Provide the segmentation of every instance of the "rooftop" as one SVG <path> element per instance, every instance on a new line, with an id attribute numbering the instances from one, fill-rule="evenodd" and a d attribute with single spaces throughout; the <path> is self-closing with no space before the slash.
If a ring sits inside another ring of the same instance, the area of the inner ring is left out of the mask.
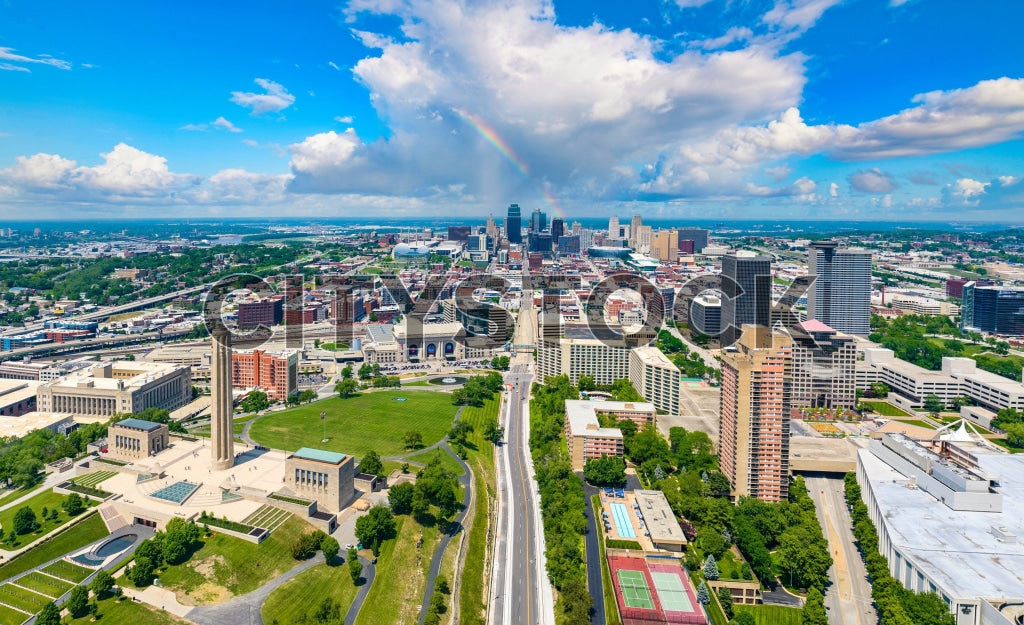
<path id="1" fill-rule="evenodd" d="M 679 370 L 664 354 L 661 350 L 654 346 L 646 346 L 634 348 L 633 353 L 639 358 L 642 363 L 652 365 L 671 368 Z"/>
<path id="2" fill-rule="evenodd" d="M 964 511 L 951 509 L 924 491 L 908 486 L 908 478 L 891 467 L 868 450 L 860 450 L 859 457 L 889 531 L 894 548 L 914 561 L 937 585 L 959 598 L 998 597 L 1024 599 L 1024 532 L 1024 517 L 1018 513 L 1024 504 L 1024 456 L 1004 454 L 978 454 L 979 465 L 987 473 L 1001 476 L 997 490 L 1004 498 L 1002 513 Z M 1013 542 L 1002 540 L 996 536 L 997 530 L 1020 537 Z"/>
<path id="3" fill-rule="evenodd" d="M 347 456 L 341 453 L 303 447 L 292 454 L 292 457 L 308 460 L 323 462 L 333 464 L 340 464 Z"/>
<path id="4" fill-rule="evenodd" d="M 145 420 L 134 418 L 127 418 L 115 424 L 115 425 L 149 432 L 154 430 L 160 428 L 162 424 Z"/>
<path id="5" fill-rule="evenodd" d="M 803 330 L 809 333 L 822 333 L 827 332 L 832 333 L 836 332 L 834 329 L 820 321 L 815 319 L 812 319 L 805 321 L 798 324 Z"/>
<path id="6" fill-rule="evenodd" d="M 679 524 L 674 515 L 663 492 L 655 490 L 635 490 L 634 494 L 641 514 L 652 542 L 657 543 L 687 543 L 686 539 Z"/>
<path id="7" fill-rule="evenodd" d="M 617 428 L 601 428 L 594 408 L 595 402 L 570 400 L 565 402 L 567 416 L 570 432 L 574 435 L 581 435 L 585 432 L 589 436 L 603 438 L 622 438 L 621 430 Z"/>

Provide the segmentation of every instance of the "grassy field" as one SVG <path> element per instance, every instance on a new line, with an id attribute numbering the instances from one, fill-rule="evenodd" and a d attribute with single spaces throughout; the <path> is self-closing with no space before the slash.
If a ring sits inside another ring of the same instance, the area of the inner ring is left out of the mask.
<path id="1" fill-rule="evenodd" d="M 424 528 L 407 516 L 397 518 L 399 525 L 397 538 L 389 541 L 382 546 L 378 562 L 375 581 L 356 620 L 356 625 L 395 625 L 417 622 L 426 576 L 429 568 L 431 557 L 440 537 L 436 527 Z M 422 548 L 417 549 L 416 544 L 422 530 L 423 538 Z"/>
<path id="2" fill-rule="evenodd" d="M 861 399 L 860 405 L 870 409 L 882 416 L 899 417 L 904 416 L 908 417 L 912 415 L 897 407 L 884 401 L 877 401 L 865 400 Z"/>
<path id="3" fill-rule="evenodd" d="M 465 472 L 461 465 L 449 454 L 441 449 L 436 449 L 405 457 L 407 460 L 420 463 L 425 465 L 430 463 L 435 458 L 440 458 L 442 466 L 456 475 L 462 476 Z M 415 473 L 417 468 L 410 465 L 410 472 Z"/>
<path id="4" fill-rule="evenodd" d="M 18 489 L 3 496 L 0 500 L 0 507 L 33 492 L 41 487 L 41 485 L 37 484 L 24 488 Z"/>
<path id="5" fill-rule="evenodd" d="M 1024 449 L 1016 447 L 1011 447 L 1005 439 L 995 438 L 988 439 L 988 441 L 1006 450 L 1011 453 L 1024 453 Z"/>
<path id="6" fill-rule="evenodd" d="M 5 625 L 19 625 L 27 619 L 31 615 L 0 605 L 0 624 Z"/>
<path id="7" fill-rule="evenodd" d="M 916 419 L 901 419 L 897 422 L 918 427 L 934 430 L 937 429 L 932 425 L 924 421 Z"/>
<path id="8" fill-rule="evenodd" d="M 104 470 L 102 471 L 98 471 L 79 477 L 73 478 L 71 481 L 76 484 L 89 487 L 97 487 L 97 485 L 106 480 L 117 475 L 117 472 Z"/>
<path id="9" fill-rule="evenodd" d="M 8 538 L 13 527 L 13 519 L 18 509 L 27 506 L 31 508 L 35 513 L 40 526 L 35 532 L 24 535 L 19 535 L 15 541 L 5 543 L 8 549 L 21 546 L 33 541 L 49 533 L 66 523 L 70 518 L 59 505 L 67 496 L 47 490 L 18 505 L 0 512 L 0 525 L 4 530 Z M 58 515 L 56 520 L 42 519 L 42 510 L 45 506 L 49 510 L 58 509 Z M 96 504 L 88 499 L 82 498 L 87 506 Z"/>
<path id="10" fill-rule="evenodd" d="M 801 625 L 802 619 L 802 609 L 772 605 L 764 605 L 748 606 L 736 605 L 734 608 L 735 613 L 744 612 L 750 612 L 754 617 L 757 625 Z"/>
<path id="11" fill-rule="evenodd" d="M 214 532 L 214 536 L 203 539 L 204 545 L 186 563 L 167 567 L 159 576 L 162 585 L 176 592 L 179 601 L 187 605 L 200 605 L 221 603 L 232 597 L 250 592 L 296 565 L 290 551 L 291 545 L 300 534 L 315 529 L 307 523 L 292 517 L 258 546 L 241 539 Z M 122 578 L 119 583 L 131 585 L 127 580 Z"/>
<path id="12" fill-rule="evenodd" d="M 50 597 L 39 594 L 12 584 L 5 584 L 0 587 L 0 599 L 6 604 L 15 608 L 29 613 L 34 614 L 41 610 L 44 605 L 50 601 Z"/>
<path id="13" fill-rule="evenodd" d="M 45 573 L 77 584 L 92 574 L 92 570 L 64 560 L 59 560 L 43 569 Z"/>
<path id="14" fill-rule="evenodd" d="M 438 393 L 390 391 L 365 393 L 345 399 L 336 397 L 267 416 L 253 424 L 250 434 L 255 441 L 274 448 L 293 450 L 306 446 L 340 452 L 360 457 L 370 450 L 376 451 L 382 456 L 395 455 L 404 452 L 402 438 L 405 432 L 413 430 L 422 433 L 424 445 L 431 445 L 441 439 L 451 426 L 456 410 L 449 395 Z M 328 442 L 322 444 L 323 428 L 319 415 L 325 410 Z"/>
<path id="15" fill-rule="evenodd" d="M 17 584 L 33 591 L 53 598 L 57 598 L 72 588 L 74 584 L 51 578 L 39 572 L 34 572 L 18 579 Z"/>
<path id="16" fill-rule="evenodd" d="M 313 611 L 325 598 L 329 598 L 339 604 L 342 616 L 346 613 L 354 598 L 358 587 L 352 583 L 347 564 L 332 566 L 319 564 L 290 580 L 272 592 L 263 604 L 261 612 L 264 623 L 295 623 L 299 617 Z"/>
<path id="17" fill-rule="evenodd" d="M 486 558 L 488 521 L 495 497 L 495 483 L 493 445 L 482 436 L 483 427 L 487 420 L 497 418 L 499 399 L 487 401 L 482 407 L 467 406 L 464 410 L 461 419 L 474 426 L 474 433 L 467 438 L 475 449 L 471 449 L 468 461 L 473 473 L 473 484 L 475 503 L 470 531 L 467 538 L 465 562 L 459 596 L 461 622 L 467 625 L 483 625 L 486 605 L 488 600 L 488 589 L 485 585 L 484 565 Z"/>
<path id="18" fill-rule="evenodd" d="M 67 553 L 81 548 L 110 534 L 98 514 L 91 514 L 90 517 L 61 533 L 32 548 L 15 559 L 0 567 L 0 580 L 8 578 L 57 558 Z"/>
<path id="19" fill-rule="evenodd" d="M 188 622 L 162 610 L 157 610 L 143 603 L 125 599 L 119 601 L 113 598 L 107 598 L 98 602 L 98 617 L 96 621 L 106 625 L 168 625 L 187 624 Z M 64 623 L 71 625 L 89 625 L 92 621 L 91 616 L 87 615 L 76 619 L 65 618 Z"/>

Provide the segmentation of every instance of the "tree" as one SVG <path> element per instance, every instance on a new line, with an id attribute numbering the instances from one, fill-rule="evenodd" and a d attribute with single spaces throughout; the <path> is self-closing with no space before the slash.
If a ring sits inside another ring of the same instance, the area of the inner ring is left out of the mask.
<path id="1" fill-rule="evenodd" d="M 717 596 L 720 604 L 727 618 L 732 618 L 734 614 L 732 595 L 728 588 L 722 586 L 717 592 Z"/>
<path id="2" fill-rule="evenodd" d="M 380 545 L 383 541 L 393 538 L 396 534 L 396 525 L 391 511 L 388 507 L 377 505 L 371 508 L 367 514 L 356 520 L 355 534 L 361 543 L 371 547 L 375 555 L 378 554 Z"/>
<path id="3" fill-rule="evenodd" d="M 383 476 L 383 464 L 377 452 L 370 450 L 366 454 L 361 461 L 359 468 L 360 472 L 378 476 Z"/>
<path id="4" fill-rule="evenodd" d="M 297 398 L 299 402 L 311 402 L 317 399 L 318 395 L 315 390 L 311 389 L 305 389 L 299 394 Z"/>
<path id="5" fill-rule="evenodd" d="M 96 596 L 100 598 L 111 590 L 114 585 L 114 580 L 110 573 L 104 569 L 100 569 L 97 573 L 90 585 L 91 589 Z"/>
<path id="6" fill-rule="evenodd" d="M 485 424 L 483 433 L 486 440 L 487 440 L 493 444 L 496 444 L 502 440 L 505 432 L 504 427 L 500 426 L 496 419 L 489 419 Z"/>
<path id="7" fill-rule="evenodd" d="M 147 586 L 152 583 L 155 566 L 152 560 L 146 557 L 138 557 L 137 555 L 133 565 L 128 572 L 128 576 L 134 585 L 141 588 Z"/>
<path id="8" fill-rule="evenodd" d="M 824 604 L 823 594 L 815 587 L 811 587 L 807 594 L 806 601 L 802 610 L 801 621 L 801 625 L 828 625 L 828 619 Z M 925 622 L 923 621 L 914 621 L 917 622 Z"/>
<path id="9" fill-rule="evenodd" d="M 407 431 L 403 438 L 403 444 L 406 449 L 417 449 L 423 446 L 423 438 L 421 433 L 417 431 Z"/>
<path id="10" fill-rule="evenodd" d="M 358 382 L 351 378 L 345 378 L 336 383 L 334 390 L 343 398 L 348 398 L 355 394 L 359 386 Z"/>
<path id="11" fill-rule="evenodd" d="M 373 367 L 369 363 L 365 363 L 358 369 L 358 377 L 361 379 L 367 379 L 373 375 Z"/>
<path id="12" fill-rule="evenodd" d="M 491 364 L 492 367 L 499 370 L 503 370 L 508 371 L 510 364 L 510 357 L 506 356 L 499 356 L 492 359 Z"/>
<path id="13" fill-rule="evenodd" d="M 348 379 L 352 378 L 353 374 L 353 369 L 351 365 L 346 365 L 340 372 L 342 379 Z"/>
<path id="14" fill-rule="evenodd" d="M 706 605 L 710 604 L 710 597 L 708 589 L 706 583 L 702 581 L 699 585 L 697 592 L 697 599 L 701 604 Z"/>
<path id="15" fill-rule="evenodd" d="M 936 394 L 929 394 L 924 398 L 923 407 L 925 410 L 933 414 L 937 414 L 946 408 L 944 403 Z"/>
<path id="16" fill-rule="evenodd" d="M 579 377 L 577 385 L 580 392 L 586 392 L 593 391 L 597 389 L 597 385 L 595 380 L 593 376 L 583 375 Z"/>
<path id="17" fill-rule="evenodd" d="M 597 486 L 619 486 L 625 484 L 625 464 L 622 458 L 617 456 L 602 456 L 602 457 L 588 459 L 584 466 L 584 478 L 591 484 Z"/>
<path id="18" fill-rule="evenodd" d="M 392 486 L 389 490 L 389 503 L 392 513 L 396 515 L 409 514 L 412 510 L 412 505 L 416 488 L 411 482 L 403 482 Z"/>
<path id="19" fill-rule="evenodd" d="M 85 510 L 85 505 L 81 497 L 76 493 L 71 493 L 61 502 L 61 506 L 69 516 L 76 516 Z"/>
<path id="20" fill-rule="evenodd" d="M 43 607 L 36 618 L 35 623 L 38 625 L 60 625 L 61 620 L 60 611 L 54 602 L 49 602 L 43 606 Z"/>
<path id="21" fill-rule="evenodd" d="M 40 526 L 34 511 L 29 506 L 23 506 L 16 511 L 12 524 L 13 534 L 22 535 L 33 532 Z"/>
<path id="22" fill-rule="evenodd" d="M 449 432 L 448 437 L 450 441 L 456 444 L 464 446 L 466 445 L 466 437 L 474 431 L 473 425 L 466 421 L 459 421 L 454 424 Z"/>
<path id="23" fill-rule="evenodd" d="M 1003 426 L 1003 428 L 1006 433 L 1007 438 L 1006 439 L 1008 446 L 1019 448 L 1024 447 L 1024 424 L 1020 423 L 1011 423 Z"/>
<path id="24" fill-rule="evenodd" d="M 325 536 L 321 542 L 320 547 L 327 563 L 332 562 L 337 556 L 340 550 L 340 546 L 337 540 L 330 536 Z"/>
<path id="25" fill-rule="evenodd" d="M 447 595 L 451 593 L 451 590 L 447 578 L 442 575 L 438 575 L 436 582 L 436 587 L 437 591 L 443 594 Z"/>
<path id="26" fill-rule="evenodd" d="M 744 611 L 736 614 L 732 620 L 730 620 L 728 625 L 757 625 L 756 619 L 752 613 Z"/>
<path id="27" fill-rule="evenodd" d="M 353 548 L 348 551 L 348 565 L 349 571 L 353 584 L 358 584 L 363 568 L 363 564 L 359 559 L 355 549 Z"/>
<path id="28" fill-rule="evenodd" d="M 719 571 L 716 560 L 712 554 L 708 554 L 703 567 L 704 577 L 708 580 L 714 581 L 719 579 Z"/>
<path id="29" fill-rule="evenodd" d="M 72 590 L 65 607 L 67 608 L 72 617 L 78 617 L 83 616 L 86 612 L 88 607 L 89 591 L 85 586 L 75 586 Z"/>
<path id="30" fill-rule="evenodd" d="M 870 384 L 870 388 L 874 397 L 881 398 L 886 398 L 890 390 L 889 386 L 884 383 L 880 382 L 875 382 Z"/>
<path id="31" fill-rule="evenodd" d="M 264 410 L 270 406 L 269 398 L 265 392 L 257 390 L 252 390 L 240 403 L 241 409 L 245 412 L 258 412 Z"/>

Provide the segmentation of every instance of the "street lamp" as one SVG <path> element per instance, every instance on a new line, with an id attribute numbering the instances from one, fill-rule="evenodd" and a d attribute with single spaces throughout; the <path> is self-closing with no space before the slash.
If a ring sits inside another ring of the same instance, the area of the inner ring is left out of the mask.
<path id="1" fill-rule="evenodd" d="M 324 431 L 323 438 L 320 443 L 324 443 L 328 442 L 326 434 L 326 411 L 321 411 L 320 416 L 321 420 L 323 424 Z"/>

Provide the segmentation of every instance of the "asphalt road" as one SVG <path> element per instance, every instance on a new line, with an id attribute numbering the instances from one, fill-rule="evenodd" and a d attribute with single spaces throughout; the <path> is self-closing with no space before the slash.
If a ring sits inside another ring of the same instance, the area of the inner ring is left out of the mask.
<path id="1" fill-rule="evenodd" d="M 492 573 L 492 600 L 488 623 L 506 625 L 554 625 L 554 615 L 550 586 L 544 569 L 543 538 L 539 509 L 539 498 L 532 472 L 532 463 L 528 444 L 530 387 L 533 379 L 532 358 L 527 354 L 516 355 L 505 379 L 508 389 L 503 394 L 502 418 L 505 429 L 505 442 L 497 448 L 497 466 L 499 477 L 499 518 Z M 536 318 L 531 305 L 520 312 L 516 330 L 516 342 L 532 343 L 536 330 Z"/>
<path id="2" fill-rule="evenodd" d="M 602 531 L 594 514 L 591 498 L 600 492 L 599 488 L 591 486 L 585 486 L 586 503 L 585 512 L 588 527 L 585 542 L 586 569 L 588 589 L 592 599 L 591 624 L 596 625 L 603 625 L 607 622 L 604 603 L 604 593 L 602 575 L 602 568 L 604 564 L 600 557 L 600 547 L 599 543 Z"/>
<path id="3" fill-rule="evenodd" d="M 828 610 L 830 623 L 834 625 L 874 625 L 879 620 L 871 598 L 871 587 L 867 580 L 867 573 L 852 534 L 852 522 L 845 500 L 843 479 L 830 477 L 806 476 L 808 491 L 815 503 L 817 514 L 832 553 L 834 563 L 828 574 L 832 582 L 825 594 L 825 603 Z"/>

